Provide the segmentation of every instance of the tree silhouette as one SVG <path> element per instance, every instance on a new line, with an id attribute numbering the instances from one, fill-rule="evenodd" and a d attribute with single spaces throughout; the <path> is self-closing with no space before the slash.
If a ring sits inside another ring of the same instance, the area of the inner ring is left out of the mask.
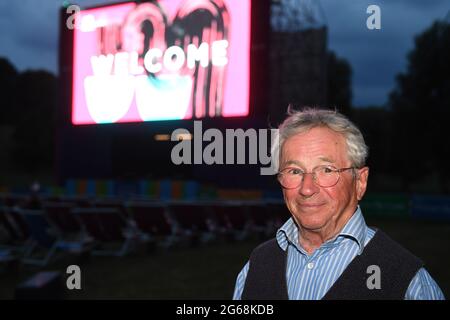
<path id="1" fill-rule="evenodd" d="M 348 116 L 350 116 L 352 112 L 352 91 L 351 84 L 352 70 L 350 64 L 345 59 L 338 57 L 334 52 L 330 51 L 327 58 L 327 105 L 330 107 L 337 107 L 340 112 Z"/>
<path id="2" fill-rule="evenodd" d="M 0 95 L 1 99 L 0 108 L 0 125 L 10 125 L 14 124 L 15 115 L 14 113 L 16 109 L 14 107 L 14 90 L 18 74 L 16 68 L 6 59 L 0 57 Z"/>
<path id="3" fill-rule="evenodd" d="M 391 160 L 390 150 L 391 138 L 393 133 L 391 113 L 388 109 L 378 106 L 369 106 L 362 108 L 353 108 L 351 119 L 360 129 L 369 148 L 369 156 L 366 164 L 370 167 L 370 177 L 369 190 L 384 192 L 393 191 L 400 191 L 391 188 L 393 187 L 384 181 L 379 179 L 381 174 L 390 174 L 395 176 L 396 172 L 389 172 Z"/>
<path id="4" fill-rule="evenodd" d="M 51 168 L 53 158 L 54 146 L 54 113 L 56 106 L 56 79 L 54 75 L 45 71 L 26 71 L 18 75 L 14 92 L 14 113 L 16 113 L 14 139 L 15 145 L 12 152 L 15 166 L 19 169 L 32 173 L 38 170 Z"/>
<path id="5" fill-rule="evenodd" d="M 410 187 L 411 183 L 432 173 L 438 173 L 441 191 L 447 193 L 449 192 L 448 183 L 450 176 L 450 171 L 446 162 L 450 156 L 450 144 L 448 140 L 448 121 L 450 114 L 450 24 L 442 21 L 437 21 L 415 39 L 415 47 L 408 55 L 408 65 L 406 73 L 398 75 L 396 88 L 390 95 L 389 105 L 393 113 L 393 125 L 395 129 L 392 146 L 393 165 L 392 169 L 398 171 L 402 177 L 405 188 Z"/>

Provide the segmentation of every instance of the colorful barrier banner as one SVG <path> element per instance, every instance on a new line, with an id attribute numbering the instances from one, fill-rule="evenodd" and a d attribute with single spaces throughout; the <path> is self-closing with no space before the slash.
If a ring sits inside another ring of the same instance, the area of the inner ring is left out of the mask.
<path id="1" fill-rule="evenodd" d="M 450 197 L 446 196 L 425 196 L 413 195 L 411 198 L 411 213 L 412 217 L 422 219 L 445 220 L 450 221 Z"/>

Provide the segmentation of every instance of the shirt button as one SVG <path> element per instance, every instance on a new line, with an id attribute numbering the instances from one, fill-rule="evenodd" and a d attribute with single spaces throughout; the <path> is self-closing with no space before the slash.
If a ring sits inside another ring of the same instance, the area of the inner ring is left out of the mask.
<path id="1" fill-rule="evenodd" d="M 314 265 L 315 264 L 311 262 L 307 264 L 307 268 L 310 270 L 313 269 Z"/>

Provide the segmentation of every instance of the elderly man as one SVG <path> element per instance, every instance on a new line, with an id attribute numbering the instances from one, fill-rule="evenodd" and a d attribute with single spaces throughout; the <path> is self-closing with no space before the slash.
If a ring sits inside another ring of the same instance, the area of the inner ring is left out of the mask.
<path id="1" fill-rule="evenodd" d="M 292 216 L 277 232 L 276 238 L 262 244 L 253 251 L 249 261 L 238 275 L 233 299 L 292 299 L 296 300 L 339 299 L 444 299 L 443 293 L 427 271 L 423 267 L 423 262 L 379 230 L 367 227 L 358 203 L 364 195 L 367 185 L 369 170 L 365 163 L 368 152 L 362 135 L 358 128 L 345 117 L 334 111 L 311 109 L 300 111 L 289 111 L 289 116 L 279 128 L 280 161 L 278 179 L 283 191 L 285 202 Z"/>

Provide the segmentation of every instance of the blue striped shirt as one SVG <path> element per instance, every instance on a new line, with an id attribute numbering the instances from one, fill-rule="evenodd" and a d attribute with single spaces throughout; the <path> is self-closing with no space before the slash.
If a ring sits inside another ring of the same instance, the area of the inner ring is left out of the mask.
<path id="1" fill-rule="evenodd" d="M 276 239 L 281 249 L 288 252 L 286 276 L 289 300 L 318 300 L 322 298 L 340 276 L 349 264 L 357 255 L 361 254 L 364 248 L 376 232 L 367 226 L 359 207 L 338 235 L 324 243 L 310 255 L 299 245 L 298 236 L 298 228 L 291 217 L 277 232 Z M 441 289 L 425 269 L 421 268 L 412 280 L 405 295 L 405 300 L 441 300 L 445 299 Z M 233 298 L 238 301 L 241 297 L 249 267 L 248 261 L 237 277 Z"/>

